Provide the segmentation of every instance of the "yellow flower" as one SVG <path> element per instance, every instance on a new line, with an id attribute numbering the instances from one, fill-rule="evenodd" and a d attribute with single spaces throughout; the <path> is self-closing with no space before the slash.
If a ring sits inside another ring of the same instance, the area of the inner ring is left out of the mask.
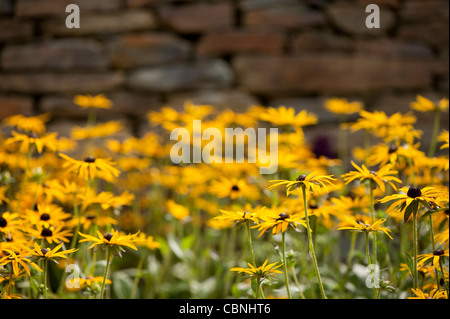
<path id="1" fill-rule="evenodd" d="M 47 114 L 42 114 L 38 116 L 25 116 L 20 114 L 16 115 L 8 116 L 10 117 L 5 118 L 3 122 L 8 126 L 12 126 L 22 131 L 27 132 L 32 132 L 37 134 L 41 134 L 45 133 L 46 129 L 45 124 L 49 119 L 49 114 L 45 113 Z"/>
<path id="2" fill-rule="evenodd" d="M 66 225 L 61 224 L 55 225 L 50 225 L 46 227 L 42 224 L 38 224 L 33 227 L 29 227 L 25 230 L 30 236 L 36 239 L 41 239 L 45 240 L 50 244 L 54 243 L 52 242 L 58 243 L 61 241 L 68 243 L 69 241 L 68 237 L 71 237 L 72 234 L 70 230 L 64 229 L 62 228 Z"/>
<path id="3" fill-rule="evenodd" d="M 264 278 L 268 278 L 272 276 L 276 276 L 278 274 L 283 273 L 280 271 L 276 269 L 280 267 L 284 264 L 278 264 L 277 266 L 277 263 L 268 264 L 268 260 L 266 260 L 260 267 L 256 267 L 252 264 L 248 263 L 249 268 L 235 267 L 231 268 L 230 271 L 235 271 L 241 273 L 245 273 L 246 277 L 244 278 L 253 279 L 257 279 L 259 280 Z"/>
<path id="4" fill-rule="evenodd" d="M 74 172 L 78 176 L 85 180 L 91 179 L 92 180 L 97 176 L 111 181 L 112 180 L 119 176 L 120 172 L 117 168 L 114 167 L 115 163 L 107 159 L 95 158 L 93 156 L 89 156 L 82 161 L 75 160 L 64 154 L 60 152 L 59 156 L 67 161 L 63 164 L 63 168 L 67 168 L 69 172 Z"/>
<path id="5" fill-rule="evenodd" d="M 305 176 L 304 174 L 299 175 L 295 181 L 283 180 L 270 180 L 270 182 L 276 183 L 269 186 L 267 190 L 271 190 L 281 185 L 286 185 L 287 197 L 291 193 L 296 189 L 302 186 L 306 187 L 306 190 L 312 193 L 321 191 L 322 188 L 328 192 L 327 183 L 329 186 L 333 186 L 332 181 L 336 180 L 330 175 L 317 175 L 317 172 L 313 172 Z"/>
<path id="6" fill-rule="evenodd" d="M 449 106 L 449 100 L 445 98 L 441 99 L 437 104 L 434 102 L 420 95 L 417 95 L 416 100 L 416 101 L 410 103 L 411 108 L 417 111 L 421 112 L 440 111 L 444 111 L 448 110 Z"/>
<path id="7" fill-rule="evenodd" d="M 392 181 L 399 183 L 402 183 L 402 181 L 396 177 L 391 175 L 397 174 L 397 170 L 391 170 L 392 165 L 388 164 L 384 166 L 377 171 L 369 171 L 364 164 L 360 167 L 352 161 L 352 166 L 358 170 L 356 171 L 351 171 L 348 173 L 342 175 L 346 185 L 354 180 L 359 179 L 363 183 L 369 180 L 373 185 L 370 186 L 377 185 L 384 193 L 385 189 L 385 183 L 389 183 L 395 190 L 397 189 L 395 185 Z"/>
<path id="8" fill-rule="evenodd" d="M 172 200 L 168 200 L 167 199 L 166 204 L 168 211 L 172 216 L 181 221 L 181 220 L 185 220 L 189 215 L 190 214 L 188 209 L 182 205 L 176 203 Z"/>
<path id="9" fill-rule="evenodd" d="M 81 199 L 82 205 L 82 209 L 85 210 L 89 205 L 96 204 L 100 205 L 103 210 L 106 210 L 110 208 L 118 208 L 122 206 L 132 205 L 131 204 L 135 197 L 135 195 L 126 190 L 122 194 L 118 196 L 114 196 L 114 194 L 110 192 L 102 192 L 98 194 L 95 194 L 91 191 L 86 192 L 86 195 L 80 194 L 77 196 Z"/>
<path id="10" fill-rule="evenodd" d="M 431 253 L 420 255 L 418 257 L 418 268 L 423 267 L 423 266 L 427 261 L 431 259 L 433 263 L 431 263 L 434 267 L 438 267 L 441 258 L 444 260 L 449 258 L 449 249 L 444 250 L 440 249 L 437 249 Z"/>
<path id="11" fill-rule="evenodd" d="M 398 163 L 401 159 L 413 160 L 417 158 L 425 156 L 423 152 L 418 149 L 419 144 L 415 145 L 401 144 L 395 143 L 388 145 L 383 143 L 374 146 L 370 152 L 370 154 L 367 158 L 367 165 L 373 166 L 379 164 L 383 166 L 388 163 L 394 165 Z"/>
<path id="12" fill-rule="evenodd" d="M 415 212 L 417 213 L 421 204 L 431 210 L 435 210 L 440 207 L 444 207 L 444 201 L 448 199 L 443 192 L 438 190 L 433 187 L 426 187 L 422 189 L 416 186 L 411 186 L 410 188 L 404 187 L 399 190 L 399 193 L 384 197 L 379 202 L 384 203 L 394 200 L 390 207 L 386 211 L 386 213 L 390 213 L 391 211 L 396 210 L 401 213 L 404 213 L 404 221 L 406 222 L 411 214 Z"/>
<path id="13" fill-rule="evenodd" d="M 258 231 L 260 231 L 258 238 L 262 236 L 267 229 L 272 228 L 272 235 L 278 234 L 281 232 L 285 232 L 289 227 L 296 228 L 298 224 L 307 227 L 306 222 L 303 220 L 304 214 L 300 213 L 288 214 L 284 208 L 280 207 L 266 210 L 261 214 L 259 216 L 261 222 L 251 228 L 258 228 Z"/>
<path id="14" fill-rule="evenodd" d="M 142 233 L 141 233 L 136 237 L 135 241 L 138 246 L 147 248 L 151 250 L 159 249 L 161 246 L 161 244 L 157 241 L 154 240 L 153 236 L 147 236 L 146 234 Z"/>
<path id="15" fill-rule="evenodd" d="M 75 217 L 68 222 L 66 224 L 67 227 L 72 228 L 78 226 L 78 221 L 84 230 L 88 230 L 92 225 L 96 225 L 99 227 L 109 226 L 118 224 L 118 221 L 111 217 L 106 215 L 98 215 L 97 211 L 95 213 L 87 211 L 83 216 L 79 217 L 80 218 Z"/>
<path id="16" fill-rule="evenodd" d="M 71 249 L 67 250 L 59 251 L 63 244 L 64 243 L 61 243 L 54 248 L 53 249 L 49 248 L 43 248 L 40 246 L 35 242 L 34 245 L 34 249 L 30 252 L 32 256 L 38 256 L 36 257 L 52 260 L 56 260 L 54 259 L 61 258 L 66 259 L 67 257 L 66 255 L 74 252 L 78 250 L 79 249 Z"/>
<path id="17" fill-rule="evenodd" d="M 13 137 L 9 138 L 5 141 L 5 145 L 8 145 L 16 143 L 20 143 L 20 152 L 25 153 L 29 152 L 31 146 L 35 146 L 38 153 L 42 153 L 45 148 L 50 149 L 52 151 L 56 151 L 58 147 L 58 142 L 56 137 L 58 133 L 51 133 L 40 137 L 35 133 L 31 133 L 31 135 L 22 134 L 14 131 L 12 131 Z"/>
<path id="18" fill-rule="evenodd" d="M 301 127 L 314 124 L 318 122 L 316 115 L 309 113 L 305 110 L 303 110 L 296 115 L 293 107 L 288 108 L 284 106 L 281 106 L 277 108 L 271 107 L 267 108 L 261 115 L 260 113 L 260 119 L 278 126 L 289 125 L 287 126 Z"/>
<path id="19" fill-rule="evenodd" d="M 107 247 L 108 246 L 116 248 L 120 248 L 123 246 L 131 248 L 137 250 L 135 243 L 134 243 L 139 232 L 132 235 L 120 235 L 117 230 L 112 229 L 112 234 L 111 232 L 104 234 L 97 230 L 97 237 L 79 232 L 79 236 L 85 237 L 78 242 L 93 242 L 89 249 L 93 248 L 97 246 Z"/>
<path id="20" fill-rule="evenodd" d="M 439 148 L 442 149 L 449 148 L 449 131 L 447 130 L 443 130 L 438 137 L 438 141 L 445 143 Z"/>
<path id="21" fill-rule="evenodd" d="M 251 222 L 258 223 L 259 219 L 258 219 L 261 214 L 262 214 L 265 207 L 263 207 L 257 211 L 249 211 L 245 210 L 239 211 L 219 210 L 221 214 L 215 217 L 215 219 L 225 222 L 234 222 L 238 224 L 240 224 L 246 222 Z"/>
<path id="22" fill-rule="evenodd" d="M 430 293 L 426 293 L 424 292 L 420 289 L 411 289 L 412 291 L 415 295 L 414 297 L 408 297 L 408 299 L 448 299 L 448 297 L 446 291 L 444 291 L 436 289 L 431 290 Z"/>
<path id="23" fill-rule="evenodd" d="M 347 221 L 352 225 L 350 226 L 344 226 L 337 229 L 340 230 L 344 230 L 346 229 L 351 230 L 355 230 L 361 232 L 365 232 L 367 233 L 381 231 L 385 233 L 389 238 L 393 239 L 389 232 L 391 232 L 391 230 L 385 227 L 381 227 L 381 223 L 382 225 L 386 220 L 387 219 L 383 218 L 377 220 L 371 225 L 365 220 L 357 220 L 356 218 L 352 217 L 344 216 Z"/>
<path id="24" fill-rule="evenodd" d="M 251 199 L 255 199 L 259 197 L 259 191 L 257 186 L 247 183 L 245 179 L 231 178 L 227 178 L 223 177 L 218 180 L 213 180 L 210 187 L 210 192 L 215 195 L 221 198 L 228 197 L 234 199 L 242 197 L 246 197 Z"/>
<path id="25" fill-rule="evenodd" d="M 42 272 L 42 269 L 35 263 L 26 258 L 30 256 L 30 254 L 28 250 L 15 251 L 7 249 L 4 249 L 2 253 L 3 257 L 0 260 L 0 266 L 4 266 L 10 264 L 11 264 L 13 270 L 14 276 L 18 276 L 20 272 L 19 266 L 22 266 L 30 277 L 30 269 L 28 264 L 32 266 L 36 269 Z"/>
<path id="26" fill-rule="evenodd" d="M 89 94 L 87 95 L 76 95 L 73 102 L 83 108 L 97 108 L 110 109 L 112 106 L 112 101 L 106 98 L 104 94 L 100 94 L 95 96 Z"/>
<path id="27" fill-rule="evenodd" d="M 348 100 L 346 99 L 332 98 L 334 99 L 330 99 L 326 100 L 325 104 L 325 108 L 329 111 L 338 114 L 351 114 L 356 113 L 363 109 L 363 104 L 360 102 L 356 101 L 352 102 L 348 102 Z"/>
<path id="28" fill-rule="evenodd" d="M 123 125 L 116 121 L 109 121 L 111 122 L 102 123 L 95 126 L 83 127 L 76 127 L 72 129 L 71 135 L 73 139 L 78 140 L 88 139 L 95 138 L 101 138 L 105 137 L 110 136 L 119 132 L 123 129 Z"/>

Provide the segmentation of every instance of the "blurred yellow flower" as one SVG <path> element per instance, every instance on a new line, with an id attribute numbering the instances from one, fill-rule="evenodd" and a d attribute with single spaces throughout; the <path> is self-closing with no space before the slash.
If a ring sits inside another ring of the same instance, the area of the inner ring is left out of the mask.
<path id="1" fill-rule="evenodd" d="M 100 94 L 95 96 L 88 94 L 86 95 L 76 95 L 74 99 L 74 103 L 83 108 L 95 108 L 110 109 L 112 106 L 112 101 L 107 98 L 104 94 Z"/>

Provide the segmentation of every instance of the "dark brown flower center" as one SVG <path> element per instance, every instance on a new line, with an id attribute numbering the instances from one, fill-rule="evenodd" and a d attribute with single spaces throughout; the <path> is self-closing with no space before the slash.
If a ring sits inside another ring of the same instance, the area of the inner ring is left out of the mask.
<path id="1" fill-rule="evenodd" d="M 5 241 L 8 242 L 12 242 L 13 240 L 13 239 L 10 235 L 9 233 L 5 238 Z"/>
<path id="2" fill-rule="evenodd" d="M 104 234 L 103 237 L 108 241 L 110 241 L 113 236 L 111 233 L 106 233 L 108 234 Z"/>
<path id="3" fill-rule="evenodd" d="M 233 185 L 231 189 L 233 191 L 239 191 L 240 189 L 237 185 Z"/>
<path id="4" fill-rule="evenodd" d="M 285 213 L 280 213 L 279 216 L 280 217 L 276 220 L 284 220 L 290 217 L 289 216 L 289 215 Z"/>
<path id="5" fill-rule="evenodd" d="M 433 255 L 436 256 L 440 256 L 444 254 L 444 251 L 442 249 L 438 249 L 434 251 L 433 250 Z"/>
<path id="6" fill-rule="evenodd" d="M 41 248 L 41 252 L 45 257 L 46 253 L 47 253 L 51 250 L 44 248 L 42 250 Z"/>
<path id="7" fill-rule="evenodd" d="M 84 159 L 84 162 L 89 163 L 94 163 L 96 159 L 91 155 L 87 157 Z"/>
<path id="8" fill-rule="evenodd" d="M 297 181 L 304 181 L 306 179 L 306 175 L 302 174 L 298 176 L 296 180 Z"/>
<path id="9" fill-rule="evenodd" d="M 90 215 L 90 214 L 86 216 L 86 219 L 89 220 L 94 220 L 95 218 L 95 216 L 94 215 Z"/>
<path id="10" fill-rule="evenodd" d="M 46 228 L 43 228 L 41 232 L 41 236 L 44 237 L 49 237 L 53 236 L 53 234 L 51 230 Z"/>
<path id="11" fill-rule="evenodd" d="M 7 224 L 7 220 L 2 217 L 0 217 L 0 227 L 4 228 L 5 227 L 6 227 L 8 223 Z"/>
<path id="12" fill-rule="evenodd" d="M 389 148 L 388 153 L 390 154 L 395 153 L 398 149 L 398 147 L 394 144 L 390 145 Z"/>
<path id="13" fill-rule="evenodd" d="M 319 207 L 317 206 L 319 205 L 310 203 L 308 206 L 309 209 L 316 209 Z"/>
<path id="14" fill-rule="evenodd" d="M 40 220 L 44 221 L 48 221 L 50 219 L 50 215 L 46 213 L 44 213 L 40 216 Z"/>
<path id="15" fill-rule="evenodd" d="M 407 196 L 411 198 L 413 198 L 420 197 L 422 194 L 420 188 L 415 186 L 411 186 L 413 187 L 410 187 L 407 193 Z"/>

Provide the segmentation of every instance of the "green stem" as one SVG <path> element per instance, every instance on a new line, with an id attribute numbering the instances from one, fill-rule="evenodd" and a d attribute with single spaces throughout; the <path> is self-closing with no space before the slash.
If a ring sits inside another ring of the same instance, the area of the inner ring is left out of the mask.
<path id="1" fill-rule="evenodd" d="M 307 227 L 308 238 L 309 244 L 309 248 L 312 259 L 315 272 L 319 286 L 320 292 L 323 299 L 326 299 L 326 297 L 319 270 L 317 262 L 316 257 L 311 231 L 309 219 L 307 210 L 306 189 L 306 188 L 303 184 L 302 189 L 303 196 L 305 215 Z"/>
<path id="2" fill-rule="evenodd" d="M 436 148 L 437 138 L 439 132 L 440 122 L 440 114 L 439 110 L 436 110 L 435 112 L 433 129 L 432 138 L 429 149 L 428 153 L 428 157 L 433 157 L 435 153 Z"/>
<path id="3" fill-rule="evenodd" d="M 48 260 L 46 257 L 44 261 L 43 278 L 44 289 L 43 291 L 44 299 L 47 299 L 48 295 L 47 294 L 47 290 L 48 272 Z"/>
<path id="4" fill-rule="evenodd" d="M 413 212 L 413 269 L 414 273 L 413 274 L 413 285 L 414 289 L 417 289 L 418 285 L 418 272 L 417 265 L 418 245 L 418 240 L 417 219 L 417 212 Z"/>
<path id="5" fill-rule="evenodd" d="M 112 258 L 110 249 L 112 248 L 108 247 L 107 246 L 106 252 L 107 250 L 106 259 L 106 264 L 104 272 L 103 277 L 102 287 L 101 288 L 100 299 L 103 299 L 105 286 L 106 281 L 108 274 L 108 273 Z"/>
<path id="6" fill-rule="evenodd" d="M 285 236 L 285 232 L 282 232 L 282 250 L 284 269 L 284 276 L 288 299 L 291 299 L 291 296 L 289 286 L 288 273 L 286 255 L 286 249 Z"/>
<path id="7" fill-rule="evenodd" d="M 369 265 L 371 264 L 369 248 L 369 238 L 368 240 L 369 233 L 367 232 L 365 232 L 365 240 L 366 252 L 367 264 Z"/>
<path id="8" fill-rule="evenodd" d="M 374 197 L 373 188 L 371 184 L 372 183 L 369 183 L 370 193 L 370 207 L 371 213 L 372 225 L 374 225 L 375 221 L 374 202 Z M 372 242 L 373 256 L 373 264 L 377 265 L 377 239 L 376 232 L 372 232 L 372 236 L 373 244 Z"/>
<path id="9" fill-rule="evenodd" d="M 134 279 L 132 291 L 130 298 L 131 299 L 135 299 L 136 294 L 139 281 L 140 277 L 141 279 L 142 273 L 141 275 L 142 270 L 147 254 L 146 255 L 146 250 L 143 252 L 142 252 L 140 257 L 136 271 L 137 271 L 136 275 Z"/>
<path id="10" fill-rule="evenodd" d="M 433 251 L 433 253 L 436 249 L 434 241 L 434 228 L 433 223 L 432 216 L 430 213 L 429 218 L 430 230 L 430 234 L 432 246 Z M 437 287 L 439 287 L 439 277 L 437 268 L 435 266 L 434 272 L 435 270 L 435 274 Z"/>
<path id="11" fill-rule="evenodd" d="M 252 240 L 250 226 L 250 224 L 247 220 L 246 224 L 248 240 L 249 248 L 250 251 L 252 264 L 256 266 L 255 258 L 254 256 Z"/>

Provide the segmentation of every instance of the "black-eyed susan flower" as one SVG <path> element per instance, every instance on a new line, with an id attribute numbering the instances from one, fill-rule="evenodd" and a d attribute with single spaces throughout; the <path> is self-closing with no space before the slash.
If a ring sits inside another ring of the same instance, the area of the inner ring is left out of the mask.
<path id="1" fill-rule="evenodd" d="M 277 275 L 283 272 L 277 269 L 283 265 L 277 263 L 279 262 L 269 264 L 267 259 L 261 266 L 257 267 L 249 263 L 248 264 L 249 268 L 235 267 L 231 268 L 230 271 L 234 271 L 245 274 L 245 279 L 254 279 L 261 280 L 269 278 Z"/>
<path id="2" fill-rule="evenodd" d="M 347 173 L 342 175 L 346 185 L 353 181 L 357 179 L 362 183 L 369 181 L 372 188 L 375 188 L 377 185 L 384 193 L 385 189 L 385 182 L 391 185 L 393 189 L 397 189 L 395 184 L 392 182 L 403 183 L 399 178 L 394 176 L 399 172 L 396 170 L 392 170 L 392 164 L 387 164 L 376 171 L 369 170 L 364 164 L 360 167 L 352 161 L 352 166 L 358 171 L 351 171 Z"/>
<path id="3" fill-rule="evenodd" d="M 211 182 L 210 190 L 211 194 L 213 194 L 221 198 L 229 197 L 231 199 L 236 199 L 241 197 L 245 197 L 251 199 L 257 199 L 260 195 L 259 190 L 257 186 L 249 183 L 244 179 L 222 177 L 218 179 Z"/>
<path id="4" fill-rule="evenodd" d="M 57 137 L 57 133 L 51 133 L 40 136 L 33 132 L 29 135 L 16 132 L 17 131 L 12 131 L 13 137 L 9 138 L 5 141 L 5 145 L 17 143 L 21 144 L 19 149 L 21 153 L 29 153 L 33 145 L 38 153 L 42 153 L 45 147 L 46 148 L 52 151 L 56 151 L 58 146 Z"/>
<path id="5" fill-rule="evenodd" d="M 449 148 L 449 131 L 447 130 L 443 130 L 439 135 L 437 140 L 440 142 L 444 142 L 443 143 L 440 148 L 441 150 L 444 149 Z"/>
<path id="6" fill-rule="evenodd" d="M 419 255 L 418 256 L 418 267 L 421 267 L 426 263 L 431 260 L 431 264 L 435 267 L 438 267 L 440 260 L 444 260 L 449 258 L 449 249 L 444 250 L 442 249 L 437 249 L 430 253 Z"/>
<path id="7" fill-rule="evenodd" d="M 285 126 L 302 127 L 315 124 L 318 122 L 316 114 L 309 113 L 305 110 L 300 111 L 297 115 L 294 108 L 290 107 L 281 106 L 277 108 L 269 107 L 262 112 L 259 117 L 261 120 L 266 121 L 275 125 L 280 126 Z"/>
<path id="8" fill-rule="evenodd" d="M 335 179 L 330 175 L 318 175 L 318 172 L 313 172 L 305 176 L 304 174 L 299 175 L 295 181 L 283 180 L 271 180 L 268 182 L 275 183 L 268 187 L 268 190 L 271 190 L 279 186 L 284 185 L 286 186 L 287 196 L 295 190 L 301 187 L 305 187 L 306 191 L 313 193 L 319 191 L 323 188 L 327 192 L 327 186 L 332 186 Z"/>
<path id="9" fill-rule="evenodd" d="M 39 258 L 51 260 L 56 262 L 58 260 L 57 259 L 61 258 L 66 259 L 68 254 L 70 254 L 78 250 L 78 249 L 60 250 L 63 245 L 63 243 L 61 243 L 52 249 L 53 248 L 44 248 L 35 242 L 34 245 L 33 249 L 30 251 L 31 255 Z"/>
<path id="10" fill-rule="evenodd" d="M 420 207 L 424 206 L 432 210 L 444 207 L 446 198 L 444 193 L 434 187 L 429 186 L 422 189 L 416 186 L 411 186 L 410 188 L 404 187 L 399 190 L 399 193 L 387 196 L 380 200 L 381 203 L 385 203 L 390 201 L 394 201 L 386 212 L 388 213 L 395 210 L 400 213 L 404 213 L 404 221 L 407 221 L 412 213 L 417 213 Z"/>
<path id="11" fill-rule="evenodd" d="M 109 180 L 113 180 L 119 176 L 120 172 L 117 168 L 114 167 L 115 163 L 108 159 L 96 158 L 92 156 L 88 156 L 82 161 L 76 160 L 60 152 L 59 156 L 65 160 L 63 167 L 67 169 L 68 172 L 72 172 L 81 178 L 85 180 L 92 180 L 96 177 L 106 178 Z"/>
<path id="12" fill-rule="evenodd" d="M 437 289 L 433 289 L 428 293 L 425 292 L 420 289 L 411 289 L 415 296 L 412 297 L 408 297 L 408 299 L 448 299 L 448 296 L 446 291 Z"/>
<path id="13" fill-rule="evenodd" d="M 29 265 L 38 270 L 42 272 L 42 269 L 35 263 L 28 259 L 30 256 L 30 251 L 27 249 L 19 251 L 16 251 L 8 249 L 4 249 L 1 253 L 0 266 L 4 266 L 10 264 L 11 264 L 12 269 L 15 276 L 18 276 L 20 272 L 20 265 L 24 269 L 29 276 L 31 275 Z"/>
<path id="14" fill-rule="evenodd" d="M 325 108 L 329 111 L 336 114 L 347 114 L 347 115 L 356 113 L 362 110 L 364 107 L 362 103 L 358 101 L 349 102 L 347 99 L 341 98 L 334 98 L 326 100 L 325 104 Z"/>
<path id="15" fill-rule="evenodd" d="M 66 243 L 69 242 L 69 237 L 71 237 L 72 233 L 69 229 L 65 229 L 65 224 L 49 225 L 45 225 L 41 223 L 32 226 L 26 227 L 25 232 L 30 236 L 36 239 L 41 239 L 46 241 L 50 244 L 54 243 L 58 243 L 62 241 Z"/>
<path id="16" fill-rule="evenodd" d="M 234 223 L 237 225 L 248 222 L 253 223 L 259 223 L 259 216 L 263 213 L 264 207 L 254 210 L 249 207 L 244 208 L 246 209 L 236 211 L 224 210 L 221 209 L 219 210 L 221 214 L 214 218 L 221 221 Z"/>
<path id="17" fill-rule="evenodd" d="M 102 138 L 110 136 L 115 134 L 119 132 L 123 129 L 123 125 L 119 122 L 115 121 L 109 121 L 109 122 L 98 124 L 94 126 L 82 127 L 74 127 L 71 133 L 71 137 L 76 140 L 80 140 L 96 138 Z"/>
<path id="18" fill-rule="evenodd" d="M 265 209 L 258 217 L 261 221 L 256 225 L 251 228 L 256 228 L 260 231 L 259 238 L 263 235 L 266 230 L 270 229 L 273 235 L 279 234 L 281 232 L 285 232 L 291 226 L 294 230 L 299 224 L 306 228 L 307 227 L 306 223 L 304 219 L 304 214 L 300 213 L 289 214 L 288 212 L 284 211 L 284 209 L 275 207 L 270 209 Z"/>
<path id="19" fill-rule="evenodd" d="M 166 205 L 168 213 L 177 219 L 178 220 L 182 221 L 186 221 L 190 215 L 189 209 L 182 205 L 177 203 L 171 199 L 166 201 Z"/>
<path id="20" fill-rule="evenodd" d="M 440 111 L 442 112 L 448 110 L 449 106 L 449 100 L 445 98 L 444 98 L 440 100 L 436 103 L 431 100 L 420 95 L 417 95 L 416 99 L 417 100 L 410 103 L 411 108 L 415 110 L 416 111 L 423 112 Z"/>
<path id="21" fill-rule="evenodd" d="M 21 114 L 12 115 L 4 119 L 3 122 L 8 126 L 14 127 L 23 132 L 32 132 L 36 134 L 41 134 L 45 133 L 46 129 L 46 125 L 45 123 L 49 121 L 50 117 L 48 113 L 47 113 L 36 116 L 25 116 Z"/>
<path id="22" fill-rule="evenodd" d="M 377 232 L 384 232 L 389 238 L 393 239 L 391 235 L 390 234 L 391 230 L 385 227 L 380 226 L 387 220 L 385 218 L 381 218 L 377 220 L 371 225 L 368 220 L 359 220 L 355 218 L 352 216 L 344 216 L 346 220 L 350 223 L 350 226 L 344 226 L 337 229 L 340 230 L 354 230 L 360 232 L 366 233 Z"/>
<path id="23" fill-rule="evenodd" d="M 112 229 L 111 232 L 104 234 L 97 230 L 97 237 L 88 234 L 84 234 L 80 232 L 79 235 L 85 237 L 78 242 L 93 242 L 89 249 L 95 248 L 97 246 L 104 248 L 111 247 L 117 250 L 117 252 L 124 251 L 121 247 L 128 247 L 137 250 L 135 243 L 136 237 L 139 232 L 131 235 L 122 235 L 116 230 Z"/>
<path id="24" fill-rule="evenodd" d="M 95 96 L 88 94 L 86 95 L 76 95 L 74 98 L 74 103 L 81 107 L 85 109 L 89 108 L 93 108 L 110 109 L 112 106 L 112 101 L 107 98 L 104 94 L 99 94 Z"/>

